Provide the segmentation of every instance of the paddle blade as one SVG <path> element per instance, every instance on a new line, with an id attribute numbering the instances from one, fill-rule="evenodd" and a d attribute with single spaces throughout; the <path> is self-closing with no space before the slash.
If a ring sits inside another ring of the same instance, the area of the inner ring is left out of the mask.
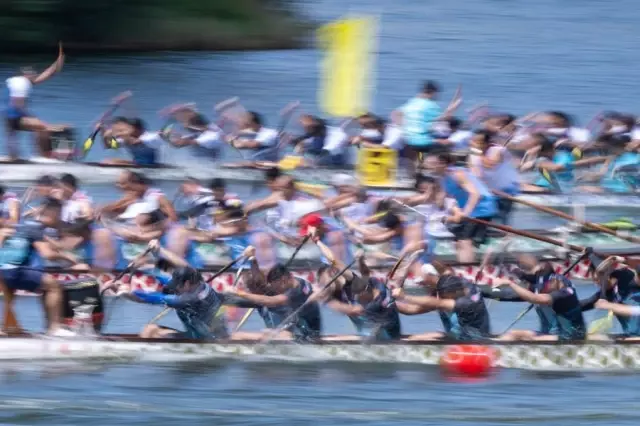
<path id="1" fill-rule="evenodd" d="M 278 167 L 282 170 L 287 171 L 295 170 L 297 168 L 301 166 L 304 160 L 302 156 L 286 156 L 278 163 Z"/>
<path id="2" fill-rule="evenodd" d="M 612 311 L 610 311 L 606 317 L 595 320 L 590 324 L 588 331 L 589 335 L 605 333 L 610 330 L 613 326 L 613 318 L 614 316 Z"/>
<path id="3" fill-rule="evenodd" d="M 108 143 L 109 149 L 119 149 L 119 144 L 117 140 L 118 139 L 111 137 L 113 138 L 110 138 Z"/>
<path id="4" fill-rule="evenodd" d="M 583 157 L 583 152 L 579 147 L 576 147 L 571 151 L 573 156 L 577 161 Z"/>

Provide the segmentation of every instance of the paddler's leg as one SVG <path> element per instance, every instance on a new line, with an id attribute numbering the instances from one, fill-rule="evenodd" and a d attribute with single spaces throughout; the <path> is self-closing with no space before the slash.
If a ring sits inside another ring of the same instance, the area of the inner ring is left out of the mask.
<path id="1" fill-rule="evenodd" d="M 329 342 L 336 342 L 357 341 L 361 341 L 362 337 L 358 335 L 332 335 L 330 336 L 323 336 L 322 341 Z"/>
<path id="2" fill-rule="evenodd" d="M 63 291 L 62 286 L 52 275 L 30 270 L 31 271 L 24 271 L 23 281 L 36 283 L 40 281 L 40 286 L 45 293 L 44 298 L 46 314 L 49 321 L 48 326 L 48 333 L 56 333 L 60 330 L 63 307 Z"/>
<path id="3" fill-rule="evenodd" d="M 238 331 L 231 334 L 230 340 L 239 341 L 237 340 L 246 341 L 260 341 L 263 337 L 264 339 L 265 334 L 261 332 L 248 332 Z"/>
<path id="4" fill-rule="evenodd" d="M 512 330 L 496 338 L 495 340 L 504 341 L 524 341 L 535 340 L 539 335 L 535 331 L 525 330 Z"/>
<path id="5" fill-rule="evenodd" d="M 445 336 L 445 334 L 441 332 L 429 332 L 425 333 L 410 335 L 400 340 L 409 341 L 427 341 L 442 340 Z"/>
<path id="6" fill-rule="evenodd" d="M 0 276 L 0 291 L 3 295 L 3 321 L 0 328 L 0 334 L 11 333 L 21 333 L 22 329 L 18 323 L 13 309 L 14 303 L 14 296 L 15 290 L 9 287 L 5 284 L 4 277 Z M 6 270 L 0 270 L 0 275 L 4 275 L 2 272 Z"/>
<path id="7" fill-rule="evenodd" d="M 168 327 L 161 326 L 154 324 L 147 324 L 143 329 L 139 337 L 147 339 L 168 338 L 181 337 L 185 336 L 185 333 L 179 331 Z"/>

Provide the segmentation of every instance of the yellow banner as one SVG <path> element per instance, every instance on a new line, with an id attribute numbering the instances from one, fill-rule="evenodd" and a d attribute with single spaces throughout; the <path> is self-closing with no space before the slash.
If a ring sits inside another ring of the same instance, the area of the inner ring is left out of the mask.
<path id="1" fill-rule="evenodd" d="M 359 151 L 357 167 L 358 176 L 362 184 L 368 186 L 393 186 L 396 182 L 396 175 L 398 158 L 395 150 L 384 148 L 361 148 Z"/>
<path id="2" fill-rule="evenodd" d="M 372 74 L 376 33 L 376 19 L 372 17 L 357 17 L 344 19 L 324 25 L 318 30 L 317 37 L 318 42 L 324 52 L 324 57 L 321 63 L 321 83 L 319 93 L 319 101 L 321 108 L 326 114 L 337 117 L 352 117 L 360 115 L 368 111 L 370 102 Z"/>

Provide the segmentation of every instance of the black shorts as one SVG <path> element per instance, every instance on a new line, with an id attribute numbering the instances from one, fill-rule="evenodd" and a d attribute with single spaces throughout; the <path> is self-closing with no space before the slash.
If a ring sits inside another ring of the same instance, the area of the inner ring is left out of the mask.
<path id="1" fill-rule="evenodd" d="M 497 220 L 506 225 L 508 225 L 509 220 L 509 216 L 513 208 L 513 202 L 514 201 L 502 198 L 497 198 L 496 202 L 498 210 L 498 214 L 496 218 Z"/>
<path id="2" fill-rule="evenodd" d="M 22 117 L 16 117 L 8 118 L 9 117 L 5 118 L 7 129 L 10 131 L 18 131 L 22 130 L 21 121 Z"/>
<path id="3" fill-rule="evenodd" d="M 464 221 L 449 228 L 454 235 L 454 241 L 472 240 L 476 246 L 486 243 L 488 229 L 486 225 L 468 221 Z M 483 217 L 478 219 L 489 222 L 492 221 L 493 217 Z"/>

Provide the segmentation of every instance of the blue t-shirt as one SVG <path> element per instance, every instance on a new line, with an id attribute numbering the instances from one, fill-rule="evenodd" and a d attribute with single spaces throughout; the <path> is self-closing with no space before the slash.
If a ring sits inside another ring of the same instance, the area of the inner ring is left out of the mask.
<path id="1" fill-rule="evenodd" d="M 403 129 L 407 144 L 414 146 L 426 146 L 434 143 L 433 135 L 430 133 L 433 124 L 436 119 L 442 115 L 442 110 L 436 102 L 430 99 L 419 97 L 415 97 L 407 102 L 402 108 L 403 116 Z"/>

